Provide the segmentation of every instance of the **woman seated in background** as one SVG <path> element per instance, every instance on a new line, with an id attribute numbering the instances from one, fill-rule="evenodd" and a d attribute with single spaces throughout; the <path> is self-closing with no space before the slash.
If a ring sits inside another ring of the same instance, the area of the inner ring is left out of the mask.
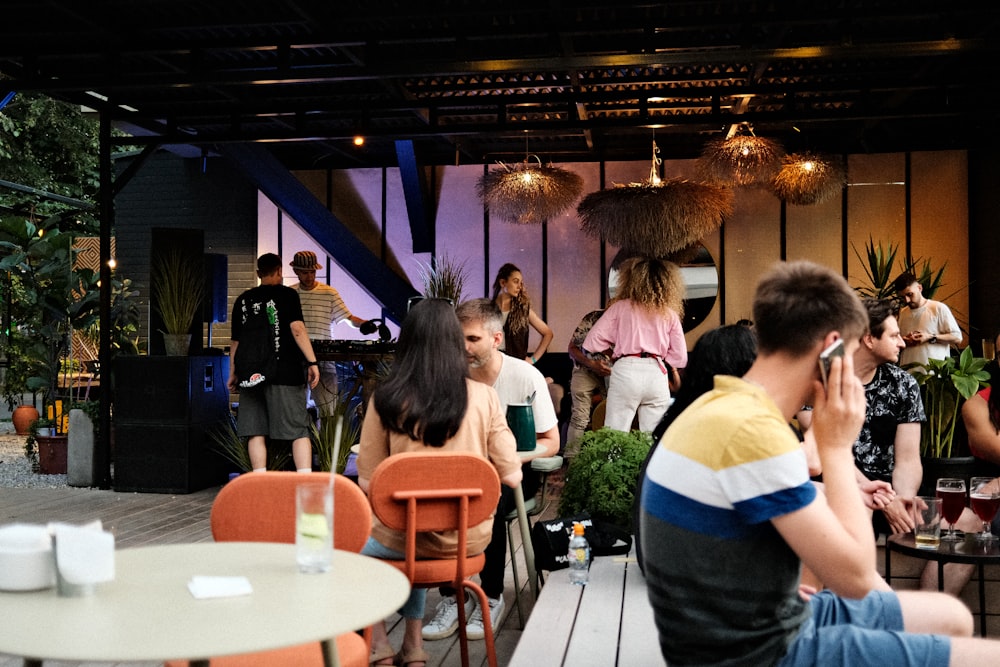
<path id="1" fill-rule="evenodd" d="M 489 460 L 495 467 L 503 484 L 515 488 L 521 481 L 522 473 L 514 439 L 493 387 L 469 380 L 463 333 L 452 306 L 446 300 L 426 299 L 415 305 L 404 320 L 398 340 L 394 366 L 388 378 L 377 387 L 369 403 L 362 429 L 357 463 L 360 487 L 366 491 L 375 468 L 389 456 L 404 452 L 471 452 Z M 426 589 L 413 589 L 407 602 L 399 612 L 406 620 L 402 648 L 397 655 L 390 646 L 384 624 L 374 624 L 371 663 L 376 664 L 423 665 L 429 657 L 422 647 L 421 629 L 426 597 Z M 378 559 L 405 559 L 404 533 L 388 529 L 373 518 L 372 534 L 362 553 Z M 417 556 L 436 558 L 453 556 L 457 535 L 436 533 L 432 535 L 418 535 Z M 468 530 L 468 548 L 470 555 L 482 552 L 491 540 L 493 522 L 492 517 Z M 430 546 L 443 544 L 451 546 L 451 553 Z"/>
<path id="2" fill-rule="evenodd" d="M 990 385 L 971 397 L 963 404 L 961 413 L 968 437 L 970 452 L 978 458 L 1000 465 L 1000 392 L 995 394 L 991 391 L 1000 379 L 1000 368 L 995 358 L 988 362 L 985 368 L 990 374 Z M 995 344 L 1000 341 L 1000 334 L 995 339 Z"/>
<path id="3" fill-rule="evenodd" d="M 493 285 L 492 299 L 500 309 L 504 319 L 503 331 L 504 339 L 499 349 L 509 355 L 536 364 L 545 353 L 553 337 L 553 333 L 549 326 L 539 317 L 531 307 L 530 299 L 525 289 L 521 272 L 514 264 L 506 263 L 499 270 Z M 528 352 L 529 325 L 542 337 L 534 352 Z"/>
<path id="4" fill-rule="evenodd" d="M 626 260 L 622 265 L 615 299 L 591 328 L 583 343 L 586 352 L 607 354 L 613 361 L 608 388 L 604 426 L 628 433 L 638 410 L 639 431 L 651 432 L 663 416 L 670 404 L 670 382 L 673 371 L 687 364 L 687 351 L 681 319 L 683 311 L 684 283 L 677 265 L 661 259 L 638 257 Z"/>

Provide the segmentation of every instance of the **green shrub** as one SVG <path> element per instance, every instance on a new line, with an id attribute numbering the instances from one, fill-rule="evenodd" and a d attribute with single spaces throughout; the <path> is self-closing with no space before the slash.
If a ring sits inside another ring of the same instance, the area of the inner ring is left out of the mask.
<path id="1" fill-rule="evenodd" d="M 651 434 L 638 431 L 628 433 L 605 428 L 597 431 L 587 432 L 580 439 L 581 448 L 579 454 L 573 458 L 568 469 L 560 503 L 560 514 L 564 516 L 587 510 L 594 519 L 602 520 L 632 531 L 632 511 L 638 475 L 652 443 Z"/>

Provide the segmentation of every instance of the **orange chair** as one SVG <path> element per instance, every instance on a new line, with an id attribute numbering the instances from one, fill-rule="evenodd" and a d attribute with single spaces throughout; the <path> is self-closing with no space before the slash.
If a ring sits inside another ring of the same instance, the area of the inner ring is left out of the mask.
<path id="1" fill-rule="evenodd" d="M 459 628 L 462 664 L 467 667 L 469 663 L 468 639 L 466 633 L 464 589 L 468 587 L 477 597 L 483 614 L 486 648 L 490 667 L 496 667 L 497 662 L 487 597 L 481 587 L 467 578 L 483 569 L 486 557 L 482 554 L 467 556 L 467 529 L 491 518 L 497 507 L 500 495 L 500 480 L 493 466 L 484 458 L 466 453 L 441 452 L 437 453 L 403 453 L 390 456 L 377 467 L 371 477 L 368 494 L 375 516 L 388 528 L 405 532 L 405 560 L 398 561 L 386 560 L 404 573 L 414 587 L 427 588 L 445 585 L 453 587 L 458 595 Z M 457 557 L 444 559 L 418 559 L 416 552 L 416 534 L 431 531 L 458 531 Z"/>
<path id="2" fill-rule="evenodd" d="M 330 473 L 314 473 L 307 475 L 291 472 L 268 472 L 241 475 L 224 486 L 213 503 L 210 518 L 212 534 L 216 541 L 274 542 L 295 543 L 295 486 L 304 482 L 329 484 Z M 334 532 L 335 548 L 358 553 L 364 547 L 371 530 L 371 508 L 365 495 L 352 480 L 337 474 L 334 489 Z M 320 642 L 256 653 L 211 658 L 210 667 L 259 667 L 324 665 L 324 656 Z M 366 667 L 369 663 L 371 631 L 368 627 L 363 636 L 353 633 L 336 636 L 336 645 L 341 665 L 345 667 Z M 167 661 L 163 667 L 188 667 L 188 661 Z"/>

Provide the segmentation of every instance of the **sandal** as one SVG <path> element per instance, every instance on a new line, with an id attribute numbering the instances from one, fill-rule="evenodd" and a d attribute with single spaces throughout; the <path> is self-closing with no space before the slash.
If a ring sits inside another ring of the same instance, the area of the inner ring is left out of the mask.
<path id="1" fill-rule="evenodd" d="M 396 664 L 395 660 L 396 656 L 391 646 L 387 645 L 381 649 L 372 651 L 369 660 L 369 664 L 374 665 L 384 664 L 386 667 Z M 393 663 L 382 663 L 382 661 L 387 659 L 392 659 Z"/>
<path id="2" fill-rule="evenodd" d="M 426 664 L 430 658 L 429 654 L 421 648 L 419 649 L 413 649 L 409 651 L 401 650 L 395 657 L 395 664 L 400 667 L 405 667 L 413 663 L 422 662 Z"/>

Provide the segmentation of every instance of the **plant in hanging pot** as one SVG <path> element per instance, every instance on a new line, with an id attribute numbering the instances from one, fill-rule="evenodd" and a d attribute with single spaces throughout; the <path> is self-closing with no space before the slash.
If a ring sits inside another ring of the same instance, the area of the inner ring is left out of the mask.
<path id="1" fill-rule="evenodd" d="M 190 331 L 196 314 L 202 303 L 205 287 L 205 277 L 204 268 L 198 256 L 186 252 L 180 248 L 174 247 L 154 255 L 151 270 L 151 289 L 156 309 L 162 320 L 164 328 L 162 332 L 167 356 L 186 356 L 190 343 Z"/>

